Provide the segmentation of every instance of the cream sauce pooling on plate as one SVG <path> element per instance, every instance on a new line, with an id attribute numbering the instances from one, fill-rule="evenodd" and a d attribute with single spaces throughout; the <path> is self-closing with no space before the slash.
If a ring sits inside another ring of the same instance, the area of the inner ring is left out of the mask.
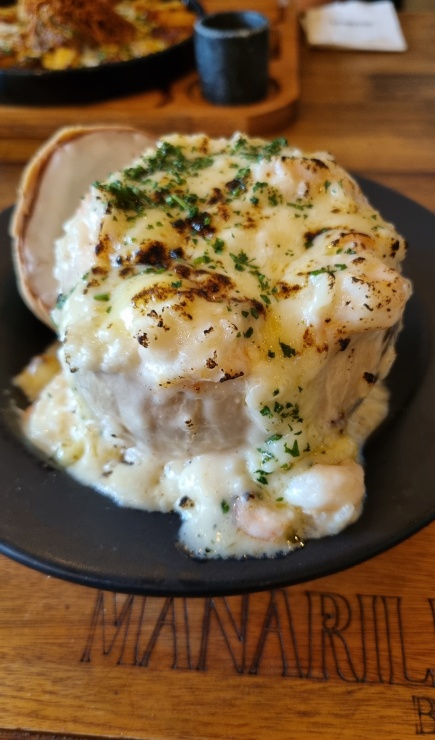
<path id="1" fill-rule="evenodd" d="M 394 341 L 411 287 L 397 269 L 406 252 L 403 240 L 367 202 L 354 180 L 325 153 L 304 154 L 280 139 L 270 142 L 236 135 L 230 140 L 174 135 L 164 139 L 135 163 L 92 187 L 57 243 L 55 275 L 60 297 L 52 316 L 58 328 L 60 370 L 26 415 L 26 432 L 35 445 L 78 477 L 125 505 L 152 510 L 180 512 L 183 520 L 180 537 L 191 553 L 201 556 L 232 556 L 272 554 L 293 549 L 305 538 L 335 534 L 358 517 L 365 493 L 359 452 L 366 435 L 379 423 L 387 407 L 382 382 L 394 358 Z"/>

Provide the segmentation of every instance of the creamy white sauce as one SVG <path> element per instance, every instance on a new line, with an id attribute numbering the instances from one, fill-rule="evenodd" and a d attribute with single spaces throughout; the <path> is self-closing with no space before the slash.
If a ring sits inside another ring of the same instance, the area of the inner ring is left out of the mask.
<path id="1" fill-rule="evenodd" d="M 124 505 L 165 512 L 177 510 L 182 518 L 180 540 L 192 554 L 203 557 L 258 556 L 290 551 L 308 538 L 335 534 L 359 517 L 365 495 L 361 451 L 365 439 L 386 414 L 387 400 L 382 382 L 394 358 L 394 340 L 411 287 L 398 270 L 406 250 L 402 237 L 369 205 L 354 181 L 326 153 L 304 154 L 277 141 L 273 144 L 236 135 L 231 141 L 173 135 L 159 143 L 159 167 L 151 150 L 131 168 L 92 188 L 57 243 L 55 275 L 62 298 L 52 315 L 58 328 L 60 370 L 39 395 L 25 418 L 25 431 L 31 441 L 74 476 Z"/>

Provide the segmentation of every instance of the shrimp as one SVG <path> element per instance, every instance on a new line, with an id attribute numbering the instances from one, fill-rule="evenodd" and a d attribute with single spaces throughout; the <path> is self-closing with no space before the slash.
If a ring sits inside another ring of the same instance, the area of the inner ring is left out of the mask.
<path id="1" fill-rule="evenodd" d="M 295 508 L 275 502 L 264 502 L 257 498 L 254 493 L 250 493 L 237 497 L 233 506 L 233 510 L 237 526 L 246 534 L 253 538 L 268 541 L 286 541 L 295 538 L 295 531 L 299 518 Z"/>
<path id="2" fill-rule="evenodd" d="M 251 492 L 237 498 L 232 506 L 236 523 L 240 530 L 251 537 L 262 540 L 302 545 L 301 537 L 309 531 L 310 536 L 316 536 L 315 519 L 322 519 L 331 533 L 337 532 L 343 527 L 343 523 L 350 524 L 359 514 L 364 494 L 363 469 L 354 460 L 336 465 L 316 464 L 307 470 L 295 475 L 289 483 L 284 493 L 284 501 L 264 501 Z"/>

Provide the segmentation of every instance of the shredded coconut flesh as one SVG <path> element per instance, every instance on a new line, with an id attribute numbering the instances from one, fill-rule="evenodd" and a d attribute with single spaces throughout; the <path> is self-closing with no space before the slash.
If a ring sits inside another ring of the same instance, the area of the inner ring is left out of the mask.
<path id="1" fill-rule="evenodd" d="M 27 436 L 43 452 L 79 479 L 126 506 L 181 514 L 180 540 L 191 554 L 201 557 L 232 557 L 272 555 L 289 552 L 309 538 L 336 534 L 359 517 L 365 494 L 361 452 L 364 441 L 385 416 L 388 398 L 382 383 L 394 359 L 394 344 L 411 287 L 399 270 L 407 246 L 389 223 L 369 204 L 354 180 L 327 153 L 303 153 L 280 138 L 270 142 L 237 135 L 229 140 L 195 136 L 168 135 L 129 167 L 92 187 L 56 245 L 55 275 L 59 296 L 53 316 L 59 335 L 59 368 L 26 413 L 23 423 Z M 41 358 L 17 382 L 28 383 L 46 363 Z"/>

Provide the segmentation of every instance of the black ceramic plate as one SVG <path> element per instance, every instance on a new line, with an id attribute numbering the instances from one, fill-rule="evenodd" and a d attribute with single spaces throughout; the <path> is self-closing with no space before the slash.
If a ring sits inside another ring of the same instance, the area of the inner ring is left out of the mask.
<path id="1" fill-rule="evenodd" d="M 162 88 L 172 80 L 193 69 L 193 45 L 191 37 L 164 50 L 139 58 L 122 62 L 106 63 L 95 67 L 61 70 L 35 70 L 15 68 L 0 69 L 0 102 L 8 104 L 49 105 L 77 104 L 124 96 L 155 87 Z"/>
<path id="2" fill-rule="evenodd" d="M 433 246 L 435 215 L 397 193 L 369 181 L 360 182 L 372 202 L 409 240 L 410 248 L 405 271 L 413 279 L 415 292 L 406 310 L 405 327 L 399 339 L 398 357 L 390 378 L 392 400 L 389 418 L 371 440 L 366 450 L 367 496 L 364 512 L 358 522 L 337 536 L 309 542 L 303 549 L 278 559 L 214 560 L 202 562 L 189 558 L 177 545 L 178 517 L 120 508 L 105 497 L 75 482 L 64 473 L 45 468 L 11 432 L 6 418 L 0 425 L 0 552 L 20 562 L 49 574 L 82 584 L 117 591 L 154 595 L 208 595 L 240 593 L 287 585 L 316 578 L 356 564 L 396 544 L 430 522 L 435 516 L 435 485 L 433 473 L 435 450 L 435 362 L 432 352 L 432 343 L 435 333 L 435 253 Z M 32 355 L 46 345 L 50 335 L 29 313 L 17 295 L 11 264 L 7 232 L 10 210 L 0 215 L 0 382 L 2 389 L 8 389 L 10 379 Z M 3 407 L 8 404 L 5 390 Z"/>

